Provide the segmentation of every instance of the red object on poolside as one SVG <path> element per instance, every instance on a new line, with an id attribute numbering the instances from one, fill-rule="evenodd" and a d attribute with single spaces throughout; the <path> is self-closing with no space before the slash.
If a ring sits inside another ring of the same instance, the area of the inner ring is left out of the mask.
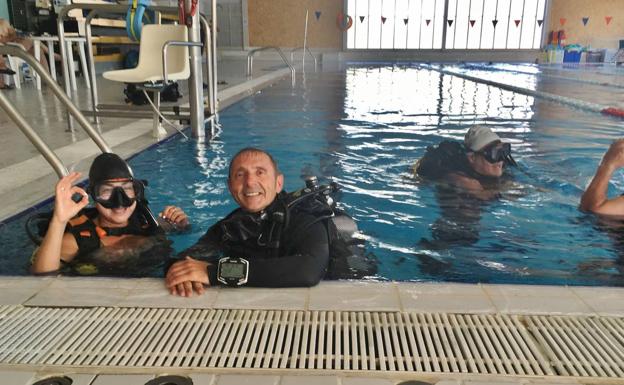
<path id="1" fill-rule="evenodd" d="M 624 110 L 622 109 L 617 108 L 613 107 L 608 107 L 610 108 L 606 108 L 601 111 L 604 115 L 605 114 L 622 118 L 624 118 Z"/>

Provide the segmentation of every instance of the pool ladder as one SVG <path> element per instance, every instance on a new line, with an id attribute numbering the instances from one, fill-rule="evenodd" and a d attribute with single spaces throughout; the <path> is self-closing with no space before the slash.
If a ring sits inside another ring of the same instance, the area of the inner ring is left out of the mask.
<path id="1" fill-rule="evenodd" d="M 80 124 L 88 135 L 103 152 L 112 152 L 110 147 L 103 138 L 89 122 L 86 118 L 52 78 L 48 72 L 34 57 L 24 50 L 18 47 L 0 44 L 0 55 L 9 55 L 17 57 L 25 61 L 41 78 L 46 83 L 61 102 L 66 106 L 68 111 Z M 5 110 L 10 119 L 15 122 L 18 127 L 37 149 L 51 166 L 60 178 L 68 174 L 68 170 L 57 156 L 34 130 L 4 94 L 0 90 L 0 107 Z"/>
<path id="2" fill-rule="evenodd" d="M 288 67 L 291 73 L 291 83 L 293 87 L 295 84 L 295 69 L 285 56 L 283 52 L 279 47 L 271 46 L 267 46 L 259 48 L 249 51 L 247 57 L 247 76 L 251 78 L 253 71 L 253 60 L 255 53 L 267 50 L 275 50 L 279 54 L 283 61 Z"/>

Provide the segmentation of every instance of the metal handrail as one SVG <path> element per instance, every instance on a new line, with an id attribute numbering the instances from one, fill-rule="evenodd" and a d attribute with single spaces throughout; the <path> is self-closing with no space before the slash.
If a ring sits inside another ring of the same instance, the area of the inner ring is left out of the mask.
<path id="1" fill-rule="evenodd" d="M 50 88 L 57 97 L 67 108 L 67 112 L 73 116 L 80 124 L 88 135 L 95 143 L 99 147 L 102 152 L 113 152 L 103 138 L 88 121 L 85 117 L 67 95 L 52 78 L 46 69 L 31 55 L 27 52 L 17 47 L 5 45 L 0 45 L 0 55 L 9 55 L 16 56 L 25 61 L 42 79 Z M 2 106 L 7 109 L 7 113 L 13 116 L 17 124 L 22 125 L 19 114 L 10 104 Z M 38 149 L 42 150 L 33 142 Z M 43 155 L 48 159 L 46 155 L 42 152 Z M 19 126 L 23 131 L 23 126 Z M 4 102 L 7 102 L 5 98 Z"/>
<path id="2" fill-rule="evenodd" d="M 307 47 L 297 47 L 298 48 L 293 48 L 290 52 L 290 58 L 291 62 L 294 62 L 294 53 L 299 50 L 304 50 L 303 54 L 305 57 L 306 52 L 310 54 L 310 56 L 312 56 L 314 63 L 314 69 L 316 72 L 317 68 L 317 59 L 310 49 Z"/>
<path id="3" fill-rule="evenodd" d="M 18 127 L 37 149 L 48 162 L 60 178 L 64 176 L 68 175 L 68 171 L 61 161 L 56 155 L 45 143 L 24 118 L 14 107 L 5 95 L 0 90 L 0 107 L 5 110 L 10 119 L 11 119 L 16 123 Z"/>
<path id="4" fill-rule="evenodd" d="M 253 68 L 253 57 L 255 53 L 266 50 L 274 50 L 278 52 L 284 62 L 290 70 L 291 74 L 291 80 L 293 87 L 295 83 L 295 69 L 287 59 L 279 47 L 271 46 L 267 46 L 259 48 L 249 51 L 247 57 L 247 75 L 249 78 L 252 74 Z"/>
<path id="5" fill-rule="evenodd" d="M 169 83 L 167 75 L 167 54 L 169 46 L 185 46 L 189 47 L 190 46 L 200 47 L 204 46 L 201 43 L 181 41 L 175 41 L 171 40 L 166 42 L 163 46 L 162 51 L 163 76 L 163 85 L 165 86 Z"/>

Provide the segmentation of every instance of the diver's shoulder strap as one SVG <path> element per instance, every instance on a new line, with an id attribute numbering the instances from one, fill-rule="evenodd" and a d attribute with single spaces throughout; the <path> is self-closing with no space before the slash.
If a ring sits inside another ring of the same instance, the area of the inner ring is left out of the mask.
<path id="1" fill-rule="evenodd" d="M 93 220 L 97 214 L 97 210 L 94 208 L 83 210 L 75 217 L 70 220 L 65 231 L 71 233 L 74 237 L 78 246 L 78 254 L 85 254 L 94 251 L 100 247 L 100 238 L 106 235 L 106 231 L 95 224 Z"/>

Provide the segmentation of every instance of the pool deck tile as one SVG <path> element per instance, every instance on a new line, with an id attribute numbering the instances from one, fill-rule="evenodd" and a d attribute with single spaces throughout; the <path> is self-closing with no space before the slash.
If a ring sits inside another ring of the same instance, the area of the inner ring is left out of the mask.
<path id="1" fill-rule="evenodd" d="M 282 376 L 279 385 L 338 385 L 338 377 L 333 376 L 329 375 L 325 376 L 318 375 L 310 376 L 303 376 Z"/>
<path id="2" fill-rule="evenodd" d="M 280 380 L 279 376 L 263 375 L 249 375 L 235 374 L 229 375 L 219 375 L 215 384 L 216 385 L 278 385 Z"/>
<path id="3" fill-rule="evenodd" d="M 564 315 L 595 314 L 594 310 L 590 307 L 568 287 L 534 286 L 498 285 L 482 285 L 499 312 L 505 314 L 559 314 Z"/>
<path id="4" fill-rule="evenodd" d="M 155 375 L 136 374 L 119 375 L 111 374 L 107 374 L 103 375 L 100 375 L 95 379 L 91 385 L 133 385 L 135 384 L 140 385 L 144 384 L 155 377 L 153 376 Z"/>
<path id="5" fill-rule="evenodd" d="M 345 377 L 341 379 L 341 385 L 391 385 L 395 384 L 395 381 L 385 379 L 377 378 L 355 377 Z"/>
<path id="6" fill-rule="evenodd" d="M 2 384 L 13 385 L 26 385 L 31 383 L 33 378 L 37 375 L 33 372 L 27 371 L 0 371 L 0 375 L 2 379 Z"/>
<path id="7" fill-rule="evenodd" d="M 216 300 L 214 307 L 221 309 L 253 309 L 276 310 L 300 310 L 305 308 L 308 297 L 308 289 L 304 288 L 290 288 L 278 289 L 256 288 L 219 288 Z M 209 288 L 207 292 L 215 289 Z"/>
<path id="8" fill-rule="evenodd" d="M 41 290 L 33 297 L 26 302 L 24 305 L 35 306 L 116 306 L 128 296 L 131 287 L 133 287 L 137 284 L 133 280 L 102 278 L 58 278 L 47 287 Z"/>
<path id="9" fill-rule="evenodd" d="M 96 375 L 94 374 L 81 374 L 61 372 L 49 371 L 51 372 L 38 372 L 34 380 L 32 381 L 36 381 L 51 377 L 59 376 L 61 377 L 65 376 L 69 377 L 72 381 L 71 385 L 91 385 L 93 382 Z"/>
<path id="10" fill-rule="evenodd" d="M 469 285 L 461 284 L 453 285 L 443 284 L 439 285 L 433 284 L 423 284 L 399 283 L 397 284 L 403 311 L 432 312 L 465 313 L 495 313 L 497 309 L 483 290 L 480 285 Z"/>
<path id="11" fill-rule="evenodd" d="M 309 301 L 309 310 L 339 310 L 362 311 L 400 311 L 400 304 L 397 289 L 395 283 L 382 283 L 360 282 L 356 281 L 350 282 L 340 281 L 342 282 L 330 281 L 317 286 L 310 288 Z"/>
<path id="12" fill-rule="evenodd" d="M 213 385 L 215 382 L 215 376 L 210 374 L 191 374 L 189 376 L 193 382 L 193 385 Z"/>
<path id="13" fill-rule="evenodd" d="M 624 288 L 587 287 L 572 287 L 571 290 L 577 295 L 591 308 L 599 315 L 604 316 L 624 316 Z"/>
<path id="14" fill-rule="evenodd" d="M 157 289 L 136 289 L 129 291 L 128 295 L 120 301 L 118 305 L 124 307 L 145 307 L 168 308 L 185 308 L 208 309 L 213 308 L 217 295 L 216 290 L 207 290 L 204 294 L 200 295 L 195 294 L 191 297 L 183 297 L 171 295 L 163 286 Z"/>

